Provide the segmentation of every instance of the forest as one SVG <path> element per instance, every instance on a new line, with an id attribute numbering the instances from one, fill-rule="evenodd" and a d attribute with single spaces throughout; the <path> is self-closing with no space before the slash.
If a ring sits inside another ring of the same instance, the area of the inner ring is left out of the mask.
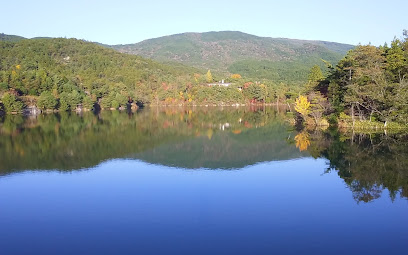
<path id="1" fill-rule="evenodd" d="M 0 93 L 2 100 L 2 110 L 7 113 L 23 111 L 26 107 L 37 107 L 42 110 L 74 111 L 79 107 L 90 110 L 95 107 L 115 109 L 128 107 L 130 103 L 151 104 L 230 104 L 253 102 L 266 102 L 283 101 L 296 94 L 296 90 L 284 84 L 277 84 L 270 82 L 255 82 L 243 79 L 240 75 L 232 75 L 228 77 L 213 77 L 210 70 L 203 71 L 176 63 L 163 64 L 137 56 L 120 53 L 93 43 L 75 39 L 26 39 L 15 42 L 0 42 Z M 234 83 L 228 87 L 221 86 L 210 87 L 206 84 L 223 79 Z"/>
<path id="2" fill-rule="evenodd" d="M 403 39 L 394 38 L 391 44 L 378 47 L 370 45 L 359 45 L 347 53 L 345 57 L 336 64 L 323 60 L 328 69 L 322 71 L 319 63 L 312 67 L 306 80 L 300 85 L 273 81 L 263 76 L 256 79 L 246 77 L 244 73 L 232 73 L 227 76 L 175 63 L 160 63 L 139 56 L 124 54 L 97 44 L 75 39 L 54 38 L 26 39 L 14 41 L 0 41 L 0 81 L 1 111 L 7 113 L 16 113 L 35 108 L 45 111 L 65 111 L 101 109 L 126 109 L 135 104 L 184 105 L 225 105 L 248 104 L 286 104 L 294 107 L 299 114 L 299 119 L 315 125 L 323 125 L 335 123 L 343 126 L 376 125 L 392 126 L 393 123 L 408 124 L 408 89 L 407 85 L 408 63 L 408 47 L 407 32 L 404 30 Z M 225 81 L 230 86 L 207 86 L 221 80 Z M 299 66 L 298 61 L 293 67 Z"/>
<path id="3" fill-rule="evenodd" d="M 359 45 L 348 53 L 336 66 L 328 65 L 329 72 L 324 76 L 319 67 L 315 66 L 311 71 L 308 82 L 304 88 L 303 94 L 296 99 L 296 110 L 306 122 L 311 121 L 318 125 L 322 123 L 323 119 L 338 121 L 339 126 L 363 126 L 371 126 L 376 127 L 380 122 L 386 127 L 398 123 L 406 125 L 408 121 L 408 60 L 408 33 L 404 31 L 404 40 L 394 38 L 390 46 L 386 44 L 380 47 L 369 45 Z"/>

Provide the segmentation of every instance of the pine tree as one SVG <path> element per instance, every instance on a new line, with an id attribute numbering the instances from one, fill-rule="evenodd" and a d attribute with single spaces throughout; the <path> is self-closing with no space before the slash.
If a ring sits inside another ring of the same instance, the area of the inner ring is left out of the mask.
<path id="1" fill-rule="evenodd" d="M 310 92 L 314 90 L 317 85 L 324 77 L 320 67 L 318 65 L 314 65 L 311 69 L 309 74 L 308 77 L 308 82 L 306 85 L 306 92 Z"/>

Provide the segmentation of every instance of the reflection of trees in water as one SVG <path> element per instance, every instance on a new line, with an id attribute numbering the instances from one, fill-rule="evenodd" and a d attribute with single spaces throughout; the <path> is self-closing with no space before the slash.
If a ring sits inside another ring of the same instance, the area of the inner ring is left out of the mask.
<path id="1" fill-rule="evenodd" d="M 310 141 L 309 134 L 305 131 L 302 132 L 297 134 L 294 138 L 294 139 L 296 142 L 296 147 L 300 150 L 298 151 L 303 151 L 307 150 L 310 145 Z"/>
<path id="2" fill-rule="evenodd" d="M 344 180 L 351 190 L 356 201 L 368 202 L 373 200 L 379 198 L 383 190 L 386 189 L 390 192 L 390 198 L 393 200 L 399 195 L 403 197 L 408 197 L 408 135 L 402 134 L 394 134 L 390 135 L 382 134 L 346 134 L 333 130 L 325 132 L 310 132 L 310 139 L 311 143 L 307 151 L 315 157 L 325 157 L 330 161 L 328 171 L 337 171 L 338 175 Z"/>
<path id="3" fill-rule="evenodd" d="M 384 189 L 388 189 L 392 200 L 399 196 L 408 197 L 408 135 L 400 134 L 348 134 L 333 130 L 303 131 L 291 139 L 294 145 L 287 145 L 288 127 L 284 122 L 286 111 L 276 111 L 271 108 L 202 108 L 198 109 L 168 108 L 153 108 L 143 110 L 133 114 L 106 111 L 96 115 L 89 113 L 81 115 L 72 114 L 42 115 L 28 118 L 8 115 L 0 118 L 0 175 L 26 169 L 55 169 L 66 170 L 90 167 L 110 158 L 122 158 L 136 155 L 161 164 L 179 165 L 187 154 L 196 164 L 186 161 L 182 167 L 202 167 L 204 163 L 207 167 L 216 168 L 222 164 L 234 167 L 241 167 L 258 162 L 291 158 L 305 155 L 298 151 L 306 150 L 313 157 L 324 157 L 330 161 L 328 171 L 336 171 L 353 192 L 354 199 L 367 202 L 379 197 Z"/>
<path id="4" fill-rule="evenodd" d="M 234 108 L 230 107 L 218 108 L 210 107 L 206 108 L 159 107 L 148 109 L 144 109 L 135 113 L 130 113 L 115 111 L 104 111 L 96 115 L 89 112 L 80 115 L 65 113 L 24 117 L 20 115 L 8 115 L 0 118 L 0 154 L 2 158 L 0 162 L 0 174 L 10 173 L 14 171 L 29 169 L 52 169 L 67 170 L 91 167 L 106 159 L 127 157 L 156 148 L 161 145 L 178 143 L 198 137 L 212 138 L 220 133 L 224 133 L 234 137 L 240 144 L 246 143 L 245 139 L 252 140 L 257 133 L 255 132 L 249 137 L 247 131 L 260 127 L 269 126 L 273 123 L 282 123 L 285 116 L 285 111 L 278 111 L 273 108 L 246 107 Z M 264 137 L 260 137 L 260 141 L 265 141 Z M 285 126 L 281 126 L 284 131 Z"/>
<path id="5" fill-rule="evenodd" d="M 358 180 L 353 180 L 349 185 L 350 188 L 353 194 L 353 198 L 358 202 L 362 201 L 365 202 L 369 202 L 380 197 L 383 189 L 380 185 L 376 184 L 372 185 L 368 184 L 365 184 Z"/>

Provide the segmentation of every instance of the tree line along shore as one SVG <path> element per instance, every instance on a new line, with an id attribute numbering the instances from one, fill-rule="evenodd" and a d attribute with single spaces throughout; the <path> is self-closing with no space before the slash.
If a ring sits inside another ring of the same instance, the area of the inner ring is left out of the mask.
<path id="1" fill-rule="evenodd" d="M 358 45 L 336 64 L 325 62 L 327 67 L 324 71 L 317 64 L 311 68 L 308 78 L 303 84 L 288 84 L 265 79 L 257 80 L 236 74 L 228 74 L 210 70 L 203 70 L 175 63 L 160 63 L 137 56 L 120 53 L 114 50 L 92 43 L 75 39 L 28 39 L 15 42 L 0 42 L 0 93 L 1 99 L 0 110 L 3 114 L 29 112 L 75 111 L 109 109 L 136 109 L 138 105 L 238 105 L 261 104 L 284 104 L 295 110 L 291 115 L 299 121 L 311 125 L 321 125 L 336 124 L 345 127 L 405 127 L 408 123 L 408 84 L 407 80 L 408 68 L 408 47 L 407 32 L 404 31 L 402 39 L 394 38 L 391 44 L 378 47 L 370 45 Z"/>

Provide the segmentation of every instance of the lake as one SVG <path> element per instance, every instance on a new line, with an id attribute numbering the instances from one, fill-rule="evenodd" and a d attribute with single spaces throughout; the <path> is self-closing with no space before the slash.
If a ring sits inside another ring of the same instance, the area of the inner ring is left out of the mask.
<path id="1" fill-rule="evenodd" d="M 255 107 L 193 108 L 170 107 L 166 108 L 146 108 L 134 113 L 104 111 L 96 115 L 92 113 L 27 116 L 2 116 L 0 122 L 0 254 L 403 254 L 407 252 L 408 226 L 408 134 L 388 132 L 358 133 L 347 130 L 301 130 L 289 124 L 285 109 Z"/>

